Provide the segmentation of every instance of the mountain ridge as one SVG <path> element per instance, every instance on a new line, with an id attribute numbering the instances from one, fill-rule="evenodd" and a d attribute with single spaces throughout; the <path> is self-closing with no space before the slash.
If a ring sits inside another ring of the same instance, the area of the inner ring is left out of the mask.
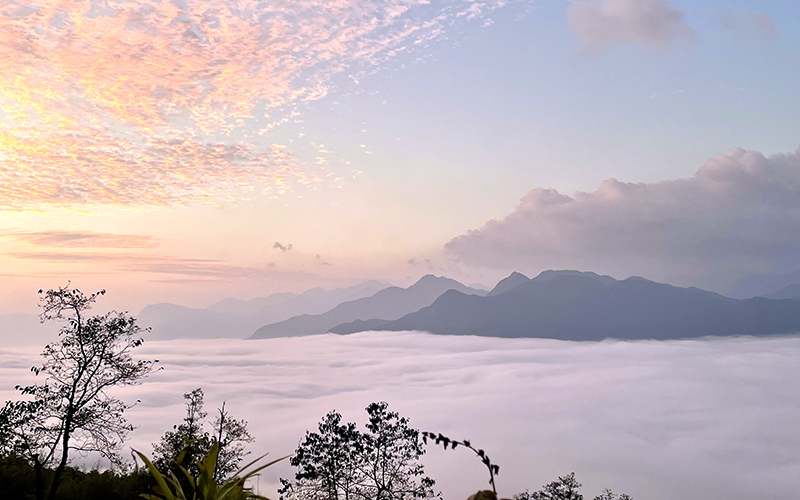
<path id="1" fill-rule="evenodd" d="M 187 307 L 169 303 L 151 304 L 142 309 L 137 317 L 138 321 L 141 325 L 152 327 L 152 340 L 162 340 L 180 338 L 245 338 L 261 325 L 284 320 L 299 314 L 310 313 L 315 314 L 327 311 L 342 302 L 371 295 L 391 285 L 372 280 L 351 287 L 328 290 L 313 288 L 300 294 L 288 293 L 273 294 L 269 296 L 247 300 L 233 299 L 224 299 L 215 303 L 204 309 Z"/>
<path id="2" fill-rule="evenodd" d="M 474 294 L 485 294 L 487 291 L 470 288 L 452 279 L 428 274 L 407 288 L 389 287 L 377 292 L 372 296 L 342 303 L 324 314 L 295 316 L 284 321 L 265 325 L 259 328 L 248 339 L 254 339 L 321 334 L 340 324 L 360 320 L 367 320 L 376 318 L 389 320 L 398 319 L 404 315 L 429 305 L 443 293 L 450 289 L 460 290 Z"/>
<path id="3" fill-rule="evenodd" d="M 669 339 L 698 337 L 712 335 L 768 335 L 800 331 L 800 305 L 796 301 L 761 298 L 738 300 L 696 288 L 681 288 L 636 277 L 621 280 L 578 274 L 556 272 L 544 280 L 532 279 L 502 293 L 483 297 L 467 296 L 456 291 L 445 292 L 430 306 L 393 321 L 342 324 L 332 328 L 330 332 L 343 334 L 364 331 L 365 326 L 375 330 L 420 330 L 440 334 L 552 338 L 566 340 L 601 340 L 607 338 L 636 339 Z"/>

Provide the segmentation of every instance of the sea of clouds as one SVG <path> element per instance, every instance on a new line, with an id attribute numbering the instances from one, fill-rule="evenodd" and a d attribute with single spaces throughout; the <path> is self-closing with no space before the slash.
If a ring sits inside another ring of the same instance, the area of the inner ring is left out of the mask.
<path id="1" fill-rule="evenodd" d="M 640 500 L 719 498 L 727 500 L 796 499 L 800 486 L 800 337 L 703 339 L 699 340 L 580 343 L 538 339 L 507 339 L 434 335 L 416 332 L 368 332 L 347 336 L 326 335 L 253 341 L 221 340 L 148 342 L 138 350 L 141 357 L 158 358 L 163 369 L 151 375 L 143 385 L 118 391 L 128 401 L 142 400 L 128 415 L 137 427 L 128 444 L 143 451 L 184 416 L 182 393 L 202 386 L 210 414 L 224 399 L 233 416 L 246 419 L 257 441 L 250 447 L 255 455 L 268 452 L 275 457 L 292 453 L 307 428 L 312 430 L 323 415 L 334 408 L 346 418 L 363 426 L 367 404 L 384 399 L 416 427 L 471 441 L 482 448 L 501 466 L 497 489 L 503 497 L 534 488 L 574 470 L 589 499 L 606 486 Z M 488 488 L 484 466 L 466 451 L 430 447 L 423 461 L 446 499 L 464 499 L 475 490 Z M 13 385 L 34 380 L 28 368 L 38 360 L 39 347 L 0 347 L 0 399 L 14 398 Z M 265 471 L 257 481 L 261 493 L 274 498 L 278 477 L 290 477 L 292 469 L 285 463 Z"/>

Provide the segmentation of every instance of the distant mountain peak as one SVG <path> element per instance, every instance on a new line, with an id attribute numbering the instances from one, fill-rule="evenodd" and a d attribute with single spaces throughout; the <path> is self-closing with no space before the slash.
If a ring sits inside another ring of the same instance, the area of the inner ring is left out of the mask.
<path id="1" fill-rule="evenodd" d="M 405 315 L 431 305 L 436 299 L 449 290 L 456 290 L 464 294 L 476 294 L 483 295 L 487 292 L 467 287 L 453 279 L 428 274 L 419 279 L 416 283 L 407 288 L 391 287 L 382 290 L 368 297 L 342 303 L 327 312 L 315 315 L 296 316 L 283 321 L 265 325 L 258 329 L 250 338 L 270 338 L 278 336 L 291 336 L 323 334 L 340 325 L 360 320 L 358 324 L 360 328 L 367 324 L 371 325 L 385 321 L 396 320 Z"/>
<path id="2" fill-rule="evenodd" d="M 445 283 L 452 285 L 456 285 L 463 286 L 462 284 L 456 281 L 446 277 L 442 277 L 436 276 L 432 274 L 427 274 L 422 276 L 419 280 L 409 287 L 409 289 L 415 289 L 429 287 L 438 287 Z"/>
<path id="3" fill-rule="evenodd" d="M 608 284 L 619 281 L 610 276 L 604 275 L 600 275 L 594 272 L 589 271 L 567 270 L 547 270 L 542 272 L 531 280 L 536 281 L 546 281 L 557 277 L 570 276 L 577 276 L 591 278 L 601 282 L 601 283 Z"/>
<path id="4" fill-rule="evenodd" d="M 443 277 L 439 277 L 433 274 L 427 274 L 423 276 L 414 284 L 418 284 L 420 283 L 438 281 L 443 280 L 447 280 L 448 278 Z"/>
<path id="5" fill-rule="evenodd" d="M 518 272 L 514 271 L 509 276 L 498 282 L 496 286 L 489 292 L 488 296 L 492 296 L 499 295 L 526 283 L 530 282 L 530 278 Z"/>
<path id="6" fill-rule="evenodd" d="M 545 270 L 540 273 L 533 279 L 529 278 L 523 274 L 515 271 L 501 281 L 489 292 L 488 296 L 496 296 L 532 282 L 538 282 L 548 281 L 552 279 L 568 277 L 576 277 L 589 278 L 604 284 L 608 284 L 617 282 L 617 280 L 609 276 L 601 275 L 593 272 L 589 272 L 573 270 Z"/>

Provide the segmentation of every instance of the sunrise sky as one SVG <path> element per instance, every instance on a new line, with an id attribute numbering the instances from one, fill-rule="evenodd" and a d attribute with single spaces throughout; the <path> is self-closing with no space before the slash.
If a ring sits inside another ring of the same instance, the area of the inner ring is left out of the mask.
<path id="1" fill-rule="evenodd" d="M 741 276 L 800 270 L 800 34 L 798 1 L 644 0 L 153 0 L 28 0 L 0 4 L 0 313 L 36 311 L 36 290 L 72 283 L 83 289 L 107 288 L 111 305 L 132 310 L 161 300 L 198 306 L 229 296 L 247 298 L 317 286 L 331 288 L 376 278 L 405 286 L 427 272 L 490 285 L 514 269 L 531 274 L 549 268 L 577 268 L 624 277 L 634 274 L 681 285 L 698 285 L 724 293 Z"/>

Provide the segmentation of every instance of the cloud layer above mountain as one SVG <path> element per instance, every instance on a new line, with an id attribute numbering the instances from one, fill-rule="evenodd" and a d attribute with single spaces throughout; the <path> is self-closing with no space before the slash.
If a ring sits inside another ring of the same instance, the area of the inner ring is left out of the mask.
<path id="1" fill-rule="evenodd" d="M 569 22 L 572 29 L 581 39 L 586 50 L 597 51 L 612 43 L 629 43 L 662 47 L 666 47 L 677 41 L 694 38 L 694 32 L 685 21 L 685 15 L 680 11 L 672 7 L 664 0 L 581 0 L 570 3 L 569 10 Z"/>
<path id="2" fill-rule="evenodd" d="M 465 263 L 480 266 L 535 271 L 552 268 L 587 269 L 624 277 L 635 274 L 671 282 L 694 282 L 716 288 L 730 286 L 732 280 L 751 273 L 799 269 L 800 262 L 800 153 L 766 157 L 758 152 L 735 149 L 710 159 L 690 178 L 654 183 L 624 183 L 613 179 L 605 180 L 597 190 L 568 196 L 551 189 L 534 189 L 524 197 L 515 211 L 504 219 L 490 221 L 483 227 L 460 236 L 447 243 L 446 249 Z"/>
<path id="3" fill-rule="evenodd" d="M 143 356 L 160 359 L 164 369 L 152 375 L 142 386 L 124 390 L 126 399 L 143 401 L 129 413 L 131 421 L 138 426 L 129 444 L 144 451 L 183 416 L 182 394 L 198 386 L 205 388 L 208 411 L 224 401 L 234 416 L 247 419 L 257 441 L 253 451 L 278 456 L 292 452 L 306 429 L 314 428 L 321 417 L 333 408 L 363 426 L 366 404 L 383 399 L 418 427 L 469 440 L 485 449 L 501 467 L 498 483 L 501 494 L 509 496 L 575 470 L 589 499 L 606 486 L 642 499 L 708 498 L 793 500 L 800 489 L 800 436 L 795 429 L 800 413 L 800 382 L 795 375 L 800 367 L 800 338 L 698 340 L 694 341 L 572 343 L 546 340 L 435 336 L 421 333 L 366 333 L 343 337 L 331 335 L 260 341 L 149 342 L 140 349 Z M 462 499 L 487 485 L 481 463 L 468 453 L 430 448 L 424 461 L 447 499 Z M 0 399 L 12 397 L 12 385 L 33 379 L 28 369 L 37 359 L 38 349 L 0 349 Z M 274 494 L 265 487 L 292 473 L 284 464 L 269 471 L 260 478 L 261 493 Z"/>
<path id="4" fill-rule="evenodd" d="M 319 99 L 329 93 L 334 75 L 352 76 L 371 71 L 405 51 L 420 47 L 441 36 L 456 19 L 480 17 L 504 3 L 499 0 L 476 2 L 464 0 L 358 0 L 330 1 L 191 0 L 131 2 L 124 0 L 36 0 L 32 2 L 4 2 L 0 7 L 0 136 L 0 207 L 24 208 L 39 203 L 58 205 L 105 203 L 132 205 L 170 205 L 196 202 L 216 204 L 223 194 L 243 197 L 252 189 L 285 189 L 287 181 L 310 182 L 315 179 L 279 144 L 270 143 L 266 136 L 272 128 L 293 118 L 298 103 Z"/>

